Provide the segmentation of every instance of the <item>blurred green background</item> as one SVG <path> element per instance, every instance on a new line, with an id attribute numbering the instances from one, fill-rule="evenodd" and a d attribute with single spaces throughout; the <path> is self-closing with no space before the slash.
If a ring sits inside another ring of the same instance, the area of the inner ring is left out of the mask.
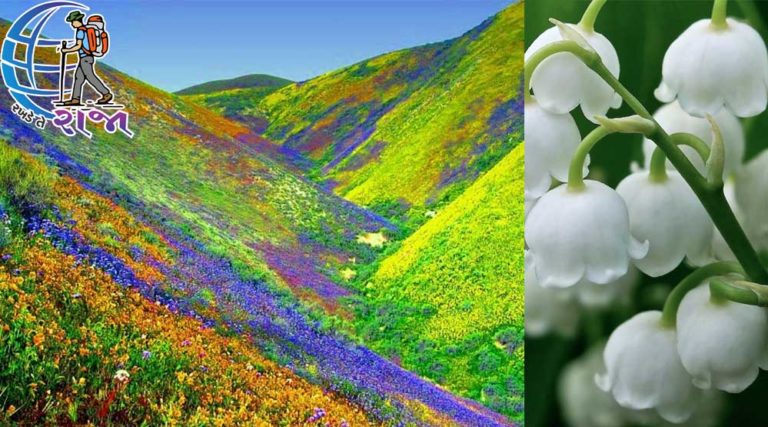
<path id="1" fill-rule="evenodd" d="M 621 66 L 620 80 L 652 113 L 661 105 L 652 95 L 660 81 L 663 56 L 670 43 L 693 22 L 711 16 L 712 1 L 686 0 L 608 0 L 596 22 L 595 29 L 607 37 L 617 50 Z M 583 332 L 573 340 L 551 337 L 540 339 L 526 339 L 526 426 L 531 427 L 564 425 L 556 398 L 556 380 L 564 364 L 583 353 L 587 345 Z M 604 139 L 592 152 L 591 176 L 614 187 L 627 175 L 632 160 L 642 164 L 641 137 L 629 135 L 615 135 Z M 757 381 L 744 392 L 737 395 L 729 395 L 721 424 L 725 426 L 768 426 L 768 413 L 763 407 L 768 401 L 768 373 L 762 372 Z M 589 2 L 580 0 L 529 0 L 526 4 L 526 46 L 551 25 L 547 20 L 551 17 L 569 23 L 577 23 Z M 645 279 L 637 289 L 635 311 L 660 308 L 669 287 L 689 271 L 684 266 L 667 275 L 653 280 Z M 768 1 L 730 0 L 728 7 L 729 16 L 747 20 L 767 41 Z M 744 120 L 747 143 L 745 160 L 750 159 L 768 146 L 768 111 L 754 118 Z M 606 336 L 620 323 L 632 314 L 626 311 L 592 314 L 588 319 L 593 329 Z M 577 109 L 572 112 L 578 123 L 583 136 L 594 127 Z M 612 117 L 634 114 L 625 105 L 617 110 L 610 110 L 608 115 Z"/>

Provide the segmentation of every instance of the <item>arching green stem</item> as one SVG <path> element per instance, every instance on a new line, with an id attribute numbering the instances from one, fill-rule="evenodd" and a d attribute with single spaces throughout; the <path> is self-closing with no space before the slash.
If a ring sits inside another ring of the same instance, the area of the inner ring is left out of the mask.
<path id="1" fill-rule="evenodd" d="M 649 177 L 651 181 L 658 182 L 665 182 L 668 178 L 667 170 L 666 165 L 666 157 L 664 153 L 660 148 L 656 147 L 653 151 L 650 163 L 649 172 Z"/>
<path id="2" fill-rule="evenodd" d="M 594 31 L 594 25 L 597 18 L 602 8 L 607 0 L 592 0 L 583 15 L 578 25 L 582 27 L 586 31 L 590 32 Z"/>
<path id="3" fill-rule="evenodd" d="M 727 0 L 714 0 L 712 11 L 711 20 L 711 24 L 713 27 L 718 29 L 727 28 L 727 23 L 726 19 L 727 15 Z"/>
<path id="4" fill-rule="evenodd" d="M 756 252 L 739 224 L 724 195 L 722 185 L 715 186 L 709 185 L 685 155 L 665 132 L 639 100 L 620 83 L 607 68 L 596 53 L 583 48 L 573 41 L 561 41 L 549 45 L 532 56 L 537 62 L 525 67 L 528 78 L 533 72 L 536 65 L 550 55 L 567 51 L 572 53 L 591 69 L 619 94 L 628 106 L 640 116 L 653 122 L 656 127 L 655 131 L 647 135 L 663 152 L 696 194 L 737 259 L 743 267 L 750 279 L 756 282 L 768 284 L 768 273 L 761 263 Z"/>
<path id="5" fill-rule="evenodd" d="M 706 143 L 696 136 L 688 133 L 678 133 L 669 136 L 676 145 L 684 145 L 693 148 L 701 158 L 703 162 L 707 161 L 710 155 L 710 150 Z M 666 156 L 660 148 L 656 147 L 653 152 L 650 164 L 650 178 L 655 181 L 661 182 L 667 179 L 666 164 Z"/>
<path id="6" fill-rule="evenodd" d="M 670 293 L 667 298 L 663 308 L 661 321 L 663 326 L 673 328 L 676 324 L 676 317 L 679 306 L 685 294 L 699 285 L 706 280 L 712 277 L 736 273 L 739 274 L 744 274 L 742 267 L 736 262 L 725 261 L 709 264 L 694 271 L 684 278 Z"/>
<path id="7" fill-rule="evenodd" d="M 707 161 L 710 155 L 710 147 L 705 142 L 695 135 L 688 133 L 677 133 L 670 135 L 673 143 L 678 146 L 687 146 L 693 148 L 701 158 L 703 162 Z"/>
<path id="8" fill-rule="evenodd" d="M 585 186 L 583 180 L 583 169 L 586 158 L 589 152 L 594 146 L 598 142 L 606 136 L 613 133 L 604 126 L 599 126 L 592 131 L 582 140 L 573 156 L 569 167 L 568 184 L 568 190 L 577 191 L 582 190 Z"/>

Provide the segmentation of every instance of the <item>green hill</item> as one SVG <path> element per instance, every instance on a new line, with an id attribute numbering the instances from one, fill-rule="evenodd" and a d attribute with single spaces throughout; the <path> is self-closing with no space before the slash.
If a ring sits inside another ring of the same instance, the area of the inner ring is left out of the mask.
<path id="1" fill-rule="evenodd" d="M 451 200 L 511 150 L 515 141 L 521 139 L 522 113 L 521 77 L 523 46 L 523 4 L 517 2 L 459 38 L 439 43 L 389 53 L 303 82 L 291 84 L 267 96 L 244 100 L 241 93 L 198 97 L 196 101 L 217 109 L 228 103 L 246 107 L 238 112 L 243 120 L 280 145 L 284 156 L 290 161 L 308 171 L 310 177 L 334 189 L 336 193 L 354 202 L 368 206 L 390 218 L 396 218 L 414 208 L 410 216 L 420 218 L 426 208 L 434 207 Z"/>
<path id="2" fill-rule="evenodd" d="M 257 132 L 263 132 L 266 126 L 266 122 L 259 118 L 243 113 L 255 100 L 259 100 L 292 82 L 286 79 L 262 74 L 253 74 L 227 80 L 213 81 L 190 87 L 175 93 L 184 97 L 189 101 L 202 103 L 214 111 L 230 119 L 237 120 Z"/>
<path id="3" fill-rule="evenodd" d="M 194 95 L 209 94 L 221 91 L 237 89 L 245 89 L 260 88 L 277 89 L 292 83 L 290 80 L 263 74 L 251 74 L 230 79 L 217 80 L 196 85 L 174 92 L 178 95 Z"/>
<path id="4" fill-rule="evenodd" d="M 360 316 L 366 320 L 359 332 L 374 349 L 399 360 L 406 369 L 412 369 L 460 394 L 477 400 L 502 413 L 521 414 L 523 383 L 523 270 L 523 233 L 524 211 L 523 188 L 524 148 L 521 144 L 448 206 L 411 236 L 390 256 L 382 261 L 379 269 L 369 278 L 362 277 L 359 284 L 364 290 L 365 299 L 360 301 Z"/>

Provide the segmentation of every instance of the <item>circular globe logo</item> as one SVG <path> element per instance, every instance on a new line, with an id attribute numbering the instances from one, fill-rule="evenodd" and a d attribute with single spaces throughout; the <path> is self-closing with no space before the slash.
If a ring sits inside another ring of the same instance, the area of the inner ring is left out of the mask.
<path id="1" fill-rule="evenodd" d="M 58 39 L 43 38 L 42 33 L 52 16 L 63 9 L 89 10 L 87 6 L 74 2 L 61 0 L 48 2 L 32 7 L 15 20 L 8 31 L 2 46 L 0 68 L 4 82 L 14 100 L 23 107 L 50 120 L 55 116 L 51 106 L 54 99 L 58 99 L 72 90 L 64 90 L 61 86 L 63 75 L 76 69 L 77 64 L 42 63 L 36 62 L 35 52 L 40 48 L 54 49 L 60 46 L 64 40 Z M 58 89 L 43 84 L 46 82 L 60 82 Z"/>

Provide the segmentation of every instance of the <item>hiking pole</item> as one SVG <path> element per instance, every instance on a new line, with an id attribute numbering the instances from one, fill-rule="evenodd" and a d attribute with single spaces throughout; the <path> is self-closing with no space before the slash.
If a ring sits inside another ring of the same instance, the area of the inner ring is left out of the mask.
<path id="1" fill-rule="evenodd" d="M 66 48 L 67 44 L 66 40 L 62 40 L 61 49 L 62 49 L 61 54 L 60 77 L 59 81 L 60 91 L 60 95 L 59 102 L 62 103 L 64 102 L 64 76 L 66 65 L 66 53 L 62 50 Z"/>

